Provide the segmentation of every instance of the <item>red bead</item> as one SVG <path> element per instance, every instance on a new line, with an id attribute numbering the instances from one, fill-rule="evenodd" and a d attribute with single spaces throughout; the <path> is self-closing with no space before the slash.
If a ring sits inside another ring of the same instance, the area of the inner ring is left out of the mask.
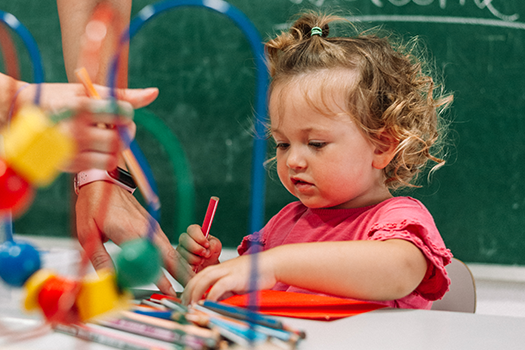
<path id="1" fill-rule="evenodd" d="M 71 323 L 78 320 L 78 314 L 75 302 L 77 293 L 77 282 L 56 276 L 53 276 L 45 281 L 38 295 L 38 303 L 47 320 L 54 323 Z"/>
<path id="2" fill-rule="evenodd" d="M 33 190 L 29 183 L 8 166 L 3 159 L 0 159 L 0 211 L 10 210 L 14 213 L 20 212 L 27 208 L 33 197 Z"/>

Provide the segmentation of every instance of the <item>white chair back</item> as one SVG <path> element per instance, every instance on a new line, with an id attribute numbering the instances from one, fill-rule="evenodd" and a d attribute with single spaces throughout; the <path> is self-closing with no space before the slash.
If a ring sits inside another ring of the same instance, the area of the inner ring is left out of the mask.
<path id="1" fill-rule="evenodd" d="M 432 310 L 438 310 L 474 313 L 476 309 L 476 288 L 474 278 L 469 268 L 461 261 L 455 258 L 453 258 L 451 263 L 445 267 L 451 281 L 450 289 L 441 300 L 433 301 Z"/>

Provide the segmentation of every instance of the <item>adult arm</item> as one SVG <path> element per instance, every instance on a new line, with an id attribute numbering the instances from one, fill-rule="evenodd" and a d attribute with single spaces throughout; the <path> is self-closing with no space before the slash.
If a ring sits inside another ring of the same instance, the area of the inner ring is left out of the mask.
<path id="1" fill-rule="evenodd" d="M 110 239 L 119 244 L 145 235 L 150 221 L 149 215 L 131 194 L 118 186 L 109 185 L 102 181 L 97 181 L 84 186 L 80 189 L 76 204 L 77 235 L 80 243 L 85 247 L 95 268 L 113 267 L 111 259 L 104 247 L 103 242 Z M 60 18 L 64 58 L 67 73 L 69 81 L 75 81 L 74 73 L 82 50 L 80 39 L 90 18 L 93 11 L 100 1 L 95 0 L 72 1 L 68 0 L 56 0 Z M 104 85 L 110 61 L 113 55 L 114 43 L 113 39 L 120 35 L 121 29 L 129 24 L 131 9 L 131 0 L 111 0 L 106 2 L 116 10 L 117 22 L 121 28 L 110 27 L 103 47 L 100 52 L 98 75 L 92 79 L 97 83 Z M 191 268 L 182 261 L 157 223 L 155 229 L 155 240 L 161 251 L 166 269 L 181 283 L 186 283 L 192 273 Z M 118 87 L 127 87 L 127 62 L 128 51 L 127 46 L 121 53 L 120 69 L 126 74 L 119 74 Z M 169 281 L 163 276 L 156 284 L 162 292 L 173 294 L 174 292 Z M 119 164 L 124 167 L 124 163 L 121 158 Z M 111 197 L 107 198 L 107 193 L 111 193 Z M 106 212 L 100 209 L 107 208 Z"/>
<path id="2" fill-rule="evenodd" d="M 80 39 L 84 33 L 87 25 L 95 8 L 102 1 L 98 0 L 57 0 L 57 5 L 59 16 L 62 35 L 62 44 L 65 66 L 68 79 L 71 82 L 76 82 L 75 73 L 82 49 L 82 43 Z M 106 0 L 105 3 L 109 5 L 115 12 L 115 16 L 116 20 L 111 23 L 117 27 L 110 27 L 100 52 L 98 73 L 96 77 L 90 77 L 96 82 L 104 85 L 111 59 L 113 58 L 115 47 L 114 45 L 121 32 L 129 23 L 131 12 L 132 0 Z M 119 87 L 127 87 L 128 55 L 128 48 L 126 45 L 121 53 L 123 58 L 120 64 L 121 71 L 125 73 L 119 76 L 123 79 L 118 82 Z"/>

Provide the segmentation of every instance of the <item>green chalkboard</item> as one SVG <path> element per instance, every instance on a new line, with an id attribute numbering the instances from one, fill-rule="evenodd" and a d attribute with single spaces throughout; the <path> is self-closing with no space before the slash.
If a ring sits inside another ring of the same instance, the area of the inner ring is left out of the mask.
<path id="1" fill-rule="evenodd" d="M 380 26 L 404 37 L 420 36 L 427 46 L 432 61 L 447 90 L 455 93 L 455 101 L 449 115 L 451 122 L 447 165 L 434 174 L 430 183 L 422 179 L 423 188 L 402 193 L 421 199 L 432 213 L 447 244 L 457 257 L 465 261 L 525 265 L 525 174 L 525 64 L 525 2 L 513 0 L 232 0 L 231 3 L 247 15 L 265 38 L 284 28 L 292 15 L 306 8 L 337 12 L 361 23 L 364 28 Z M 210 195 L 222 198 L 211 232 L 221 238 L 225 246 L 234 247 L 247 232 L 250 183 L 253 101 L 255 93 L 254 61 L 248 43 L 238 28 L 220 14 L 202 9 L 177 9 L 160 16 L 143 28 L 131 42 L 129 75 L 131 87 L 158 86 L 161 96 L 146 111 L 164 122 L 181 144 L 190 167 L 195 193 L 195 223 L 201 223 Z M 47 81 L 65 81 L 56 6 L 54 0 L 0 0 L 0 9 L 14 14 L 30 29 L 41 49 Z M 49 189 L 41 190 L 32 208 L 16 222 L 17 232 L 61 236 L 70 234 L 71 183 L 68 175 L 63 175 Z M 169 165 L 169 156 L 152 133 L 140 128 L 137 139 L 155 174 L 163 204 L 161 226 L 175 243 L 178 236 L 176 176 Z M 267 179 L 266 204 L 266 219 L 293 199 L 282 187 L 271 168 Z M 24 78 L 31 80 L 29 61 L 21 52 Z M 134 14 L 153 1 L 135 0 L 132 5 Z"/>

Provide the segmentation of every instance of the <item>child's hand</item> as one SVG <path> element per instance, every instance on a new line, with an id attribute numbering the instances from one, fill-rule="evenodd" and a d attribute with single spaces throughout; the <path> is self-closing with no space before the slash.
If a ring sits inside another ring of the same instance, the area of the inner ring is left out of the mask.
<path id="1" fill-rule="evenodd" d="M 221 300 L 236 294 L 243 294 L 249 292 L 251 272 L 251 255 L 244 255 L 239 257 L 229 260 L 218 265 L 208 267 L 197 274 L 190 280 L 186 286 L 181 298 L 184 304 L 191 304 L 196 302 L 201 299 L 205 292 L 212 286 L 207 295 L 207 299 L 214 301 Z M 268 289 L 274 286 L 277 281 L 274 271 L 274 265 L 272 260 L 265 252 L 257 254 L 259 270 L 257 272 L 257 289 Z"/>
<path id="2" fill-rule="evenodd" d="M 187 230 L 187 233 L 182 233 L 179 237 L 179 243 L 177 250 L 180 254 L 189 264 L 193 266 L 195 271 L 197 272 L 208 266 L 218 264 L 219 262 L 219 258 L 222 248 L 222 244 L 217 238 L 210 235 L 206 239 L 199 225 L 190 225 Z"/>

